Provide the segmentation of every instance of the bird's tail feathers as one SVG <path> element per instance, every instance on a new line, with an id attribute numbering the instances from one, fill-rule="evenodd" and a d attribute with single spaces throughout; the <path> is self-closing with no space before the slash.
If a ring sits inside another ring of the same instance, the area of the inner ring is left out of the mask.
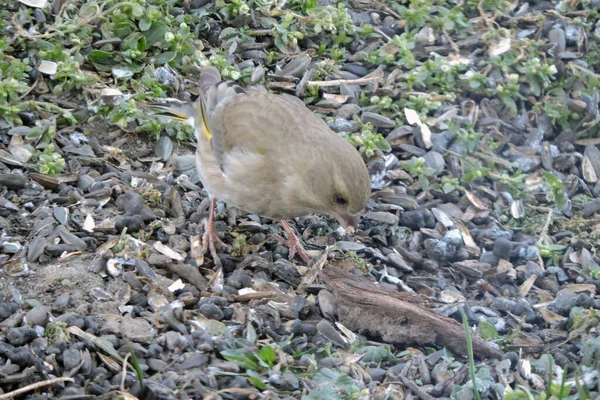
<path id="1" fill-rule="evenodd" d="M 193 104 L 187 103 L 176 99 L 169 98 L 165 99 L 161 99 L 161 103 L 148 103 L 142 107 L 155 111 L 153 114 L 155 116 L 167 118 L 180 121 L 187 121 L 191 119 L 195 120 L 201 117 L 199 110 L 196 109 Z"/>
<path id="2" fill-rule="evenodd" d="M 245 93 L 245 89 L 238 85 L 232 82 L 222 81 L 220 73 L 218 69 L 212 66 L 206 66 L 201 69 L 200 74 L 200 78 L 201 100 L 204 104 L 204 108 L 206 115 L 210 115 L 220 103 L 230 97 L 238 94 Z"/>

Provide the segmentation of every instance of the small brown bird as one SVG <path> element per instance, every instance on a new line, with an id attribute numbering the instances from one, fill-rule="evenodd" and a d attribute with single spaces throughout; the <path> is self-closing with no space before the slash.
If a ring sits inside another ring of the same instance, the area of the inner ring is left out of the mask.
<path id="1" fill-rule="evenodd" d="M 196 164 L 200 179 L 211 199 L 209 216 L 205 224 L 203 251 L 210 250 L 214 263 L 219 263 L 216 248 L 217 243 L 223 244 L 216 234 L 214 223 L 215 199 L 219 199 L 242 210 L 264 217 L 279 220 L 287 234 L 291 260 L 296 253 L 308 264 L 311 260 L 286 220 L 314 213 L 326 214 L 336 218 L 344 228 L 357 227 L 359 214 L 365 207 L 370 196 L 370 177 L 362 158 L 356 149 L 343 138 L 329 129 L 326 123 L 307 108 L 301 100 L 286 94 L 272 94 L 263 89 L 245 89 L 235 84 L 222 81 L 218 68 L 204 67 L 200 73 L 200 95 L 195 103 L 185 103 L 173 100 L 167 105 L 154 105 L 165 112 L 159 115 L 186 122 L 194 128 L 197 141 Z"/>

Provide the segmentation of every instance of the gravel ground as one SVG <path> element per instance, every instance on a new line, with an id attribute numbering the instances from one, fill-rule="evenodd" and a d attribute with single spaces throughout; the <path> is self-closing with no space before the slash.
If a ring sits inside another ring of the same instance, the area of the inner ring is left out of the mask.
<path id="1" fill-rule="evenodd" d="M 396 1 L 262 0 L 134 0 L 130 2 L 20 0 L 4 4 L 0 14 L 0 399 L 459 399 L 594 399 L 599 397 L 600 266 L 597 257 L 600 235 L 600 167 L 598 93 L 600 82 L 600 4 L 596 1 Z M 355 235 L 348 235 L 332 220 L 316 214 L 290 221 L 314 261 L 309 265 L 288 257 L 288 249 L 271 238 L 283 229 L 275 222 L 217 203 L 217 232 L 233 250 L 220 252 L 221 268 L 199 250 L 209 201 L 194 169 L 194 145 L 189 128 L 149 116 L 142 105 L 165 96 L 188 100 L 197 97 L 197 72 L 204 64 L 217 66 L 225 79 L 297 96 L 360 150 L 372 176 L 372 197 Z"/>

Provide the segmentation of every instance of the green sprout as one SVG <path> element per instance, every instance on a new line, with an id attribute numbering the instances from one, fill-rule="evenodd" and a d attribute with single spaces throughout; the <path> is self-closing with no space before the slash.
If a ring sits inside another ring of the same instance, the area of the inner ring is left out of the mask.
<path id="1" fill-rule="evenodd" d="M 59 174 L 63 172 L 65 168 L 65 160 L 59 153 L 55 152 L 54 144 L 50 144 L 43 152 L 39 154 L 37 165 L 37 167 L 42 174 L 53 175 Z"/>

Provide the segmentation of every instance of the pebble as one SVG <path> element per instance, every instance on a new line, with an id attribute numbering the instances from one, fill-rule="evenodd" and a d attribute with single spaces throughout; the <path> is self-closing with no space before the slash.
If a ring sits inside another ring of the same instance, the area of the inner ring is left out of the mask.
<path id="1" fill-rule="evenodd" d="M 390 225 L 397 225 L 399 221 L 399 217 L 396 215 L 389 212 L 377 211 L 373 212 L 371 212 L 367 214 L 366 218 L 377 222 L 384 223 Z"/>
<path id="2" fill-rule="evenodd" d="M 224 313 L 223 312 L 217 305 L 213 304 L 203 304 L 199 306 L 198 311 L 206 317 L 210 319 L 221 321 L 224 317 Z"/>
<path id="3" fill-rule="evenodd" d="M 76 367 L 81 361 L 81 351 L 77 350 L 71 348 L 67 350 L 62 354 L 64 368 L 68 371 Z"/>
<path id="4" fill-rule="evenodd" d="M 392 129 L 396 127 L 396 123 L 391 119 L 382 115 L 375 113 L 366 111 L 362 113 L 362 119 L 363 123 L 370 123 L 376 128 Z"/>
<path id="5" fill-rule="evenodd" d="M 22 326 L 24 327 L 10 328 L 8 331 L 6 338 L 11 345 L 16 346 L 22 346 L 30 342 L 39 336 L 38 331 L 32 327 L 26 326 Z"/>
<path id="6" fill-rule="evenodd" d="M 336 110 L 335 115 L 336 118 L 346 120 L 352 120 L 353 117 L 360 112 L 360 106 L 356 104 L 343 104 L 340 108 Z"/>
<path id="7" fill-rule="evenodd" d="M 337 118 L 327 124 L 330 129 L 337 133 L 345 132 L 346 133 L 354 133 L 359 131 L 360 127 L 356 122 L 347 120 L 342 118 Z"/>
<path id="8" fill-rule="evenodd" d="M 39 306 L 34 308 L 27 312 L 26 317 L 25 317 L 28 325 L 31 326 L 39 325 L 40 326 L 45 327 L 49 320 L 50 307 L 44 306 Z"/>

